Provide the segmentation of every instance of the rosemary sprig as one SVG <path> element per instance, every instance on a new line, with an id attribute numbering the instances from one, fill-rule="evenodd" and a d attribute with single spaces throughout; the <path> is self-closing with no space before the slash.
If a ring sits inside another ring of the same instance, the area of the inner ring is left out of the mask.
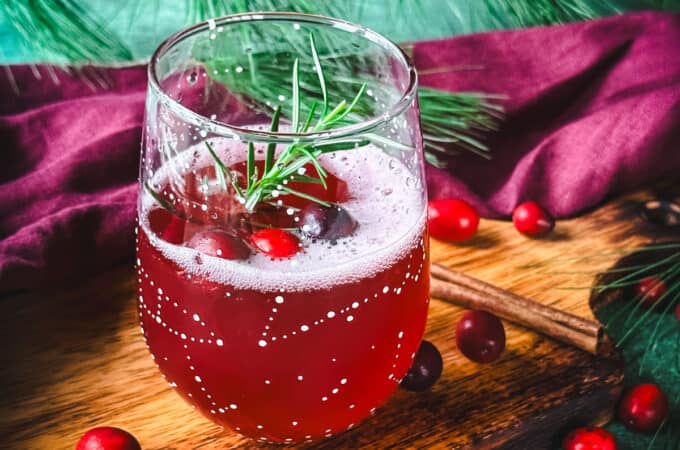
<path id="1" fill-rule="evenodd" d="M 181 211 L 176 208 L 168 202 L 157 192 L 149 185 L 148 181 L 144 181 L 144 188 L 159 205 L 168 211 L 183 219 L 186 219 L 186 215 Z"/>
<path id="2" fill-rule="evenodd" d="M 367 145 L 373 141 L 380 144 L 411 150 L 412 148 L 372 134 L 367 134 L 358 137 L 308 143 L 296 142 L 285 148 L 275 159 L 276 143 L 268 143 L 263 170 L 259 175 L 255 158 L 255 148 L 252 141 L 248 143 L 245 187 L 238 183 L 238 177 L 231 172 L 220 159 L 210 144 L 206 142 L 208 150 L 214 161 L 218 179 L 221 186 L 226 187 L 226 180 L 230 179 L 237 196 L 247 210 L 252 211 L 258 204 L 283 195 L 291 195 L 306 199 L 330 207 L 330 204 L 318 198 L 287 186 L 290 181 L 326 185 L 327 172 L 319 162 L 319 157 L 328 153 L 353 149 Z M 309 42 L 319 84 L 323 97 L 323 110 L 314 126 L 310 126 L 314 119 L 317 104 L 315 100 L 311 101 L 305 121 L 300 122 L 302 105 L 299 72 L 299 58 L 294 59 L 292 74 L 292 98 L 291 129 L 297 132 L 324 131 L 345 123 L 359 103 L 366 90 L 366 83 L 362 83 L 351 102 L 341 101 L 330 111 L 328 88 L 325 76 L 316 47 L 314 36 L 310 33 Z M 273 133 L 278 131 L 281 109 L 279 105 L 274 112 L 270 129 Z M 305 174 L 305 167 L 309 163 L 316 169 L 316 178 Z"/>

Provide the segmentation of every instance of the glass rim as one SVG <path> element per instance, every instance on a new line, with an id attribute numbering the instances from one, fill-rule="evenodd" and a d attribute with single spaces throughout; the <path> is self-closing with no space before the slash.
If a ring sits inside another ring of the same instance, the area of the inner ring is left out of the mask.
<path id="1" fill-rule="evenodd" d="M 205 125 L 208 132 L 226 135 L 234 135 L 245 140 L 288 142 L 301 142 L 317 140 L 325 140 L 365 133 L 393 120 L 407 109 L 416 95 L 418 80 L 417 72 L 412 61 L 400 46 L 381 34 L 367 27 L 340 19 L 319 15 L 288 12 L 253 12 L 228 15 L 200 22 L 176 32 L 161 43 L 152 55 L 147 69 L 149 88 L 155 91 L 162 103 L 181 111 L 183 118 L 187 118 L 196 125 Z M 161 86 L 156 73 L 157 65 L 161 57 L 175 45 L 186 38 L 214 27 L 260 21 L 283 21 L 307 23 L 318 25 L 325 25 L 352 33 L 356 33 L 387 50 L 391 50 L 398 56 L 408 73 L 409 83 L 399 99 L 391 105 L 386 112 L 358 123 L 322 131 L 301 133 L 277 132 L 247 128 L 212 119 L 196 112 L 181 104 L 165 92 Z"/>

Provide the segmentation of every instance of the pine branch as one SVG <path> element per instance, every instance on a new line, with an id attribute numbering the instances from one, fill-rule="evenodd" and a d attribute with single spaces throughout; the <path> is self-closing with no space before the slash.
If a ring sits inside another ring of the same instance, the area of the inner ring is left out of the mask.
<path id="1" fill-rule="evenodd" d="M 484 0 L 488 12 L 492 19 L 494 28 L 520 28 L 533 26 L 559 24 L 592 19 L 606 15 L 617 14 L 623 11 L 609 0 Z"/>
<path id="2" fill-rule="evenodd" d="M 113 62 L 132 59 L 131 53 L 122 42 L 111 30 L 107 30 L 103 21 L 77 0 L 36 0 L 29 2 L 25 0 L 5 0 L 0 3 L 0 14 L 4 14 L 10 24 L 22 38 L 22 45 L 27 49 L 37 49 L 47 55 L 57 63 Z"/>

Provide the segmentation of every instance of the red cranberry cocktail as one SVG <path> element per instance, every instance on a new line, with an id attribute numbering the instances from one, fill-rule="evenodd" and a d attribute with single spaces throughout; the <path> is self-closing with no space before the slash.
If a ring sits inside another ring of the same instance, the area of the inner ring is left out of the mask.
<path id="1" fill-rule="evenodd" d="M 287 443 L 318 439 L 352 428 L 384 402 L 410 367 L 424 331 L 428 307 L 429 269 L 421 140 L 415 99 L 416 79 L 412 68 L 396 46 L 367 29 L 326 18 L 276 13 L 226 17 L 198 25 L 171 38 L 153 55 L 141 170 L 137 259 L 139 315 L 143 334 L 153 358 L 171 387 L 210 419 L 257 440 Z"/>

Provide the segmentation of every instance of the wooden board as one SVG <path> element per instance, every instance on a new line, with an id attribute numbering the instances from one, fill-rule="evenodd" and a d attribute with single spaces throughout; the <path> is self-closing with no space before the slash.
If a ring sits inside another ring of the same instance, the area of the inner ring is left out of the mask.
<path id="1" fill-rule="evenodd" d="M 0 434 L 4 449 L 72 449 L 79 436 L 90 427 L 101 425 L 121 426 L 136 435 L 145 449 L 254 447 L 253 443 L 229 431 L 225 431 L 191 410 L 165 383 L 150 358 L 139 333 L 131 269 L 122 268 L 74 290 L 17 296 L 0 301 L 0 337 L 4 350 L 0 354 Z M 444 353 L 444 375 L 431 392 L 416 394 L 399 391 L 374 416 L 352 430 L 316 446 L 324 448 L 386 447 L 511 448 L 549 449 L 574 424 L 607 422 L 621 389 L 622 365 L 618 354 L 599 359 L 508 323 L 506 354 L 494 364 L 481 366 L 465 359 L 455 348 L 454 329 L 462 310 L 434 299 L 431 305 L 427 336 Z M 621 199 L 584 217 L 560 222 L 552 238 L 534 241 L 518 234 L 508 222 L 482 221 L 479 235 L 469 243 L 456 246 L 432 242 L 432 259 L 482 279 L 586 317 L 594 317 L 588 305 L 588 290 L 562 290 L 558 287 L 589 286 L 596 271 L 610 267 L 622 252 L 618 251 L 647 241 L 650 228 L 637 218 L 637 200 L 653 196 L 645 193 Z M 584 270 L 590 273 L 566 274 L 559 272 Z"/>

